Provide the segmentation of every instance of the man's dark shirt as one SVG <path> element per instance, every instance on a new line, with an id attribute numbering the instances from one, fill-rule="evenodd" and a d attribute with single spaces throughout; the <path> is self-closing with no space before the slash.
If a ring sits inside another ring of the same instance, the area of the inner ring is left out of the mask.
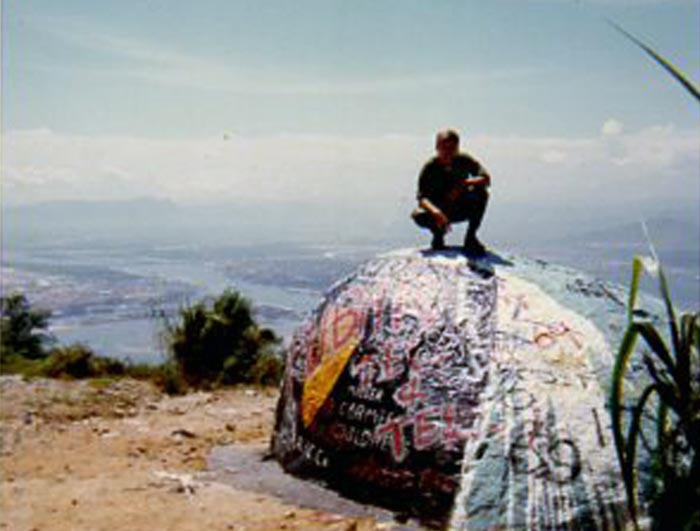
<path id="1" fill-rule="evenodd" d="M 418 200 L 425 198 L 444 212 L 449 206 L 448 194 L 463 180 L 483 173 L 483 169 L 480 163 L 469 155 L 461 153 L 455 156 L 449 169 L 439 163 L 437 156 L 430 160 L 423 168 L 420 174 L 418 184 Z"/>

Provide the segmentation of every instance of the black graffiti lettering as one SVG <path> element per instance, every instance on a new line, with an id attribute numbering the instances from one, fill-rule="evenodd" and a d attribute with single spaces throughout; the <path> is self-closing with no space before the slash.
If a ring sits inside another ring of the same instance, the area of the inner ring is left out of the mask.
<path id="1" fill-rule="evenodd" d="M 536 400 L 533 394 L 525 389 L 519 387 L 515 387 L 510 391 L 512 403 L 512 406 L 515 411 L 521 411 L 526 410 L 530 408 L 535 404 Z"/>
<path id="2" fill-rule="evenodd" d="M 577 478 L 581 471 L 581 460 L 580 451 L 572 439 L 555 439 L 550 446 L 548 450 L 548 454 L 550 461 L 550 470 L 554 480 L 560 483 L 567 483 Z"/>
<path id="3" fill-rule="evenodd" d="M 569 483 L 578 477 L 581 472 L 581 460 L 580 451 L 572 439 L 555 437 L 551 442 L 547 440 L 544 431 L 536 426 L 532 430 L 520 432 L 511 442 L 508 453 L 510 466 L 515 474 L 532 474 L 537 477 L 563 484 Z"/>

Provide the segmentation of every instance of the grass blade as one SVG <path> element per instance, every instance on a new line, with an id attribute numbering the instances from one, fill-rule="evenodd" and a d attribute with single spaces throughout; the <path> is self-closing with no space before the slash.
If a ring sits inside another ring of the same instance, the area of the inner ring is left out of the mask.
<path id="1" fill-rule="evenodd" d="M 694 98 L 700 102 L 700 91 L 685 75 L 666 59 L 651 48 L 639 39 L 614 22 L 609 20 L 607 21 L 619 32 L 639 47 L 679 82 Z"/>
<path id="2" fill-rule="evenodd" d="M 627 436 L 627 440 L 625 449 L 626 461 L 623 470 L 623 479 L 628 497 L 628 507 L 633 520 L 636 525 L 636 507 L 637 491 L 636 486 L 637 482 L 635 465 L 637 444 L 641 427 L 641 418 L 648 399 L 656 389 L 656 384 L 651 384 L 644 389 L 634 408 Z"/>
<path id="3" fill-rule="evenodd" d="M 646 342 L 649 347 L 652 351 L 664 364 L 668 373 L 676 380 L 676 367 L 670 352 L 663 339 L 659 333 L 650 322 L 643 322 L 639 323 L 634 323 L 633 325 Z"/>
<path id="4" fill-rule="evenodd" d="M 674 350 L 677 354 L 680 349 L 680 342 L 678 324 L 676 320 L 675 311 L 672 302 L 670 291 L 663 268 L 660 264 L 658 272 L 661 292 L 668 316 L 671 337 L 673 344 Z"/>
<path id="5" fill-rule="evenodd" d="M 680 402 L 675 393 L 675 387 L 657 372 L 652 360 L 648 355 L 645 355 L 643 359 L 647 369 L 647 371 L 657 387 L 657 392 L 663 401 L 680 416 L 682 414 Z"/>
<path id="6" fill-rule="evenodd" d="M 680 345 L 681 349 L 686 350 L 689 352 L 691 347 L 692 333 L 692 328 L 694 316 L 690 314 L 685 313 L 680 316 L 679 321 L 679 335 Z"/>
<path id="7" fill-rule="evenodd" d="M 633 318 L 633 314 L 636 304 L 637 297 L 639 289 L 640 279 L 644 268 L 642 256 L 633 256 L 632 277 L 628 300 L 628 323 L 632 323 Z"/>
<path id="8" fill-rule="evenodd" d="M 700 314 L 695 314 L 694 318 L 694 322 L 691 328 L 691 336 L 689 341 L 691 346 L 690 351 L 691 362 L 698 365 L 698 369 L 696 369 L 696 375 L 700 368 Z"/>
<path id="9" fill-rule="evenodd" d="M 613 437 L 618 458 L 622 471 L 624 479 L 626 473 L 627 461 L 625 450 L 625 443 L 622 428 L 622 417 L 624 413 L 622 402 L 624 381 L 624 377 L 630 359 L 633 354 L 638 334 L 636 328 L 632 326 L 628 326 L 623 337 L 618 353 L 615 360 L 612 376 L 610 395 L 610 409 Z M 633 503 L 628 490 L 628 503 Z M 633 508 L 629 508 L 632 514 Z"/>
<path id="10" fill-rule="evenodd" d="M 666 478 L 668 474 L 666 470 L 667 466 L 666 454 L 665 450 L 667 446 L 666 441 L 666 435 L 668 423 L 668 415 L 669 409 L 667 404 L 663 400 L 659 400 L 656 426 L 657 430 L 657 457 L 660 461 L 659 463 L 662 469 L 662 477 Z"/>

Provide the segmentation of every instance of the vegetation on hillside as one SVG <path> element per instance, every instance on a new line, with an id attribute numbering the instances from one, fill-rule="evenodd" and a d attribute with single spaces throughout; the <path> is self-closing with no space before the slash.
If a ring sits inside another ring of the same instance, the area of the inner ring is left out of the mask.
<path id="1" fill-rule="evenodd" d="M 188 386 L 205 387 L 214 385 L 244 383 L 275 384 L 281 377 L 283 367 L 279 339 L 271 329 L 259 327 L 254 318 L 250 302 L 235 290 L 226 290 L 212 302 L 203 301 L 181 308 L 175 322 L 163 317 L 165 345 L 170 359 Z"/>
<path id="2" fill-rule="evenodd" d="M 653 529 L 663 530 L 668 529 L 687 530 L 700 528 L 700 313 L 684 313 L 678 317 L 674 308 L 663 269 L 658 262 L 654 263 L 667 313 L 668 335 L 670 342 L 664 339 L 651 317 L 642 312 L 635 312 L 639 282 L 643 269 L 643 259 L 635 256 L 628 306 L 628 325 L 618 352 L 613 371 L 610 401 L 614 440 L 627 494 L 630 513 L 636 523 L 638 508 L 637 477 L 638 459 L 638 445 L 641 441 L 651 459 L 652 482 L 649 493 L 650 503 L 649 512 L 653 521 Z M 624 399 L 625 378 L 639 338 L 644 339 L 642 358 L 650 380 L 633 400 L 631 410 Z M 648 430 L 644 430 L 644 417 L 655 425 L 655 442 L 647 441 Z M 623 424 L 627 424 L 627 432 L 623 433 Z"/>
<path id="3" fill-rule="evenodd" d="M 14 359 L 40 360 L 46 357 L 45 346 L 54 340 L 47 331 L 50 316 L 50 312 L 31 308 L 26 298 L 18 293 L 7 297 L 0 298 L 0 313 L 2 317 L 0 324 L 0 349 L 3 361 L 8 362 Z"/>
<path id="4" fill-rule="evenodd" d="M 271 330 L 261 327 L 255 322 L 249 301 L 235 291 L 227 290 L 210 305 L 203 301 L 181 308 L 175 320 L 163 317 L 166 360 L 159 365 L 139 364 L 96 355 L 89 346 L 78 343 L 65 346 L 51 347 L 55 340 L 47 331 L 51 312 L 32 308 L 23 294 L 15 294 L 1 298 L 0 373 L 63 378 L 119 377 L 124 376 L 150 380 L 169 393 L 181 393 L 190 388 L 210 388 L 214 386 L 242 383 L 268 385 L 277 383 L 281 377 L 283 366 L 279 340 Z"/>

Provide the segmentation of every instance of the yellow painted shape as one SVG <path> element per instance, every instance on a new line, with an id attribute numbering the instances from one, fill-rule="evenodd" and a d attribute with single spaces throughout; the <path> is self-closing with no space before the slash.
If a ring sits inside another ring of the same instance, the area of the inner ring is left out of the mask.
<path id="1" fill-rule="evenodd" d="M 332 355 L 326 354 L 319 365 L 307 379 L 303 388 L 301 404 L 301 415 L 304 426 L 307 427 L 311 424 L 318 411 L 332 390 L 346 365 L 353 353 L 359 341 L 356 339 L 346 343 L 340 350 Z"/>

